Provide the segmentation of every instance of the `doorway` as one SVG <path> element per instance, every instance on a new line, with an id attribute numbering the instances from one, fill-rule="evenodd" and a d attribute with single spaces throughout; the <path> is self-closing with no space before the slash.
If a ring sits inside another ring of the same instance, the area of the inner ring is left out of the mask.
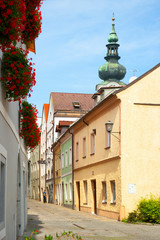
<path id="1" fill-rule="evenodd" d="M 91 180 L 92 189 L 93 197 L 93 210 L 94 214 L 97 214 L 97 205 L 96 192 L 96 180 Z"/>
<path id="2" fill-rule="evenodd" d="M 80 182 L 76 182 L 77 191 L 78 201 L 78 209 L 80 212 Z"/>

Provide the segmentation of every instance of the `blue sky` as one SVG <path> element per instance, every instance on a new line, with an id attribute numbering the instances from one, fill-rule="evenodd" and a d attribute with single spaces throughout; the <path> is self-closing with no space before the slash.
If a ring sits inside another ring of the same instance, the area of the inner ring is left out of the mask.
<path id="1" fill-rule="evenodd" d="M 36 55 L 30 52 L 29 57 L 32 57 L 35 63 L 36 73 L 36 79 L 37 83 L 33 90 L 32 96 L 27 100 L 36 105 L 38 109 L 40 118 L 42 113 L 42 107 L 44 103 L 49 103 L 49 98 L 50 92 L 66 92 L 91 93 L 95 93 L 95 85 L 101 81 L 98 76 L 98 68 L 105 63 L 104 57 L 106 54 L 106 49 L 107 39 L 111 30 L 112 19 L 113 11 L 115 16 L 115 29 L 119 39 L 119 54 L 121 58 L 118 62 L 125 66 L 127 71 L 126 75 L 123 81 L 128 84 L 130 76 L 133 76 L 133 70 L 137 69 L 136 76 L 138 77 L 160 62 L 160 5 L 159 0 L 77 0 L 45 0 L 41 8 L 43 20 L 42 21 L 42 32 L 36 40 Z"/>

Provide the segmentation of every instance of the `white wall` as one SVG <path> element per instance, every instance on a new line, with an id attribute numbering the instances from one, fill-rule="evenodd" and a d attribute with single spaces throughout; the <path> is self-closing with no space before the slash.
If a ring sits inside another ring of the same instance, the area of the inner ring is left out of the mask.
<path id="1" fill-rule="evenodd" d="M 5 187 L 5 226 L 0 231 L 0 239 L 2 239 L 5 235 L 7 240 L 16 240 L 16 236 L 22 234 L 25 226 L 27 222 L 27 216 L 26 212 L 27 208 L 27 173 L 28 175 L 27 168 L 28 166 L 27 155 L 24 147 L 23 140 L 20 139 L 19 134 L 19 103 L 17 102 L 11 103 L 13 102 L 8 102 L 5 98 L 5 93 L 2 88 L 1 83 L 0 84 L 0 143 L 1 149 L 5 149 L 6 155 L 7 153 L 6 161 L 5 176 L 6 174 Z M 18 174 L 18 160 L 19 162 L 19 177 Z M 19 224 L 22 226 L 19 228 Z"/>

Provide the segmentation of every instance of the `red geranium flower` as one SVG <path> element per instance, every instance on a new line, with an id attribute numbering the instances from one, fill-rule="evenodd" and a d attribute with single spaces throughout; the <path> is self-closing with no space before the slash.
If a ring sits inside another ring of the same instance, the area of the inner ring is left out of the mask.
<path id="1" fill-rule="evenodd" d="M 6 98 L 10 101 L 16 101 L 25 98 L 32 89 L 32 88 L 35 84 L 35 74 L 34 69 L 30 66 L 30 62 L 29 61 L 26 57 L 24 52 L 22 50 L 12 46 L 12 48 L 10 49 L 5 50 L 2 61 L 2 76 L 0 80 L 6 92 Z"/>
<path id="2" fill-rule="evenodd" d="M 22 109 L 20 110 L 21 118 L 20 122 L 21 124 L 20 136 L 24 139 L 25 145 L 31 150 L 35 148 L 40 142 L 40 130 L 37 123 L 37 116 L 38 110 L 37 112 L 36 106 L 33 105 L 25 101 L 23 102 L 22 103 Z"/>
<path id="3" fill-rule="evenodd" d="M 18 41 L 19 41 L 21 33 L 21 26 L 23 23 L 23 17 L 25 14 L 25 12 L 26 8 L 23 0 L 1 0 L 0 3 L 0 46 L 1 44 L 2 48 L 9 47 L 12 42 L 14 42 L 15 45 L 17 40 Z"/>

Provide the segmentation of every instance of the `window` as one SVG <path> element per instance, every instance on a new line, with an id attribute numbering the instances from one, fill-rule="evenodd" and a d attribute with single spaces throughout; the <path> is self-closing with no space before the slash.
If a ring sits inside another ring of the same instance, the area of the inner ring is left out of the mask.
<path id="1" fill-rule="evenodd" d="M 111 184 L 111 203 L 116 203 L 116 191 L 115 180 L 114 180 L 110 182 Z"/>
<path id="2" fill-rule="evenodd" d="M 55 171 L 57 171 L 57 159 L 55 159 Z"/>
<path id="3" fill-rule="evenodd" d="M 69 193 L 70 201 L 72 201 L 72 183 L 69 183 Z"/>
<path id="4" fill-rule="evenodd" d="M 5 229 L 5 191 L 6 185 L 5 187 L 6 183 L 6 158 L 7 154 L 3 147 L 0 144 L 0 232 L 4 227 Z"/>
<path id="5" fill-rule="evenodd" d="M 62 168 L 64 168 L 64 153 L 62 153 L 61 158 Z"/>
<path id="6" fill-rule="evenodd" d="M 75 101 L 76 102 L 73 102 L 74 109 L 75 108 L 80 108 L 81 107 L 80 103 Z"/>
<path id="7" fill-rule="evenodd" d="M 72 163 L 72 148 L 70 146 L 69 151 L 69 165 L 73 164 Z"/>
<path id="8" fill-rule="evenodd" d="M 95 152 L 95 135 L 94 131 L 91 135 L 91 154 L 94 154 Z"/>
<path id="9" fill-rule="evenodd" d="M 83 140 L 83 158 L 87 157 L 86 156 L 86 137 L 84 137 Z"/>
<path id="10" fill-rule="evenodd" d="M 68 197 L 67 186 L 67 182 L 65 185 L 65 200 L 68 201 Z"/>
<path id="11" fill-rule="evenodd" d="M 80 160 L 79 159 L 79 142 L 76 142 L 76 161 Z"/>
<path id="12" fill-rule="evenodd" d="M 102 203 L 106 203 L 107 201 L 107 185 L 105 181 L 103 182 L 102 183 Z"/>
<path id="13" fill-rule="evenodd" d="M 60 170 L 61 168 L 61 158 L 59 156 L 58 161 L 58 166 Z"/>
<path id="14" fill-rule="evenodd" d="M 111 147 L 111 132 L 106 131 L 105 134 L 105 148 L 107 148 Z"/>
<path id="15" fill-rule="evenodd" d="M 87 204 L 88 200 L 87 186 L 87 181 L 83 181 L 84 185 L 84 194 L 85 200 L 84 198 L 85 203 L 83 204 Z"/>
<path id="16" fill-rule="evenodd" d="M 68 165 L 68 151 L 65 151 L 65 167 L 69 166 Z"/>

